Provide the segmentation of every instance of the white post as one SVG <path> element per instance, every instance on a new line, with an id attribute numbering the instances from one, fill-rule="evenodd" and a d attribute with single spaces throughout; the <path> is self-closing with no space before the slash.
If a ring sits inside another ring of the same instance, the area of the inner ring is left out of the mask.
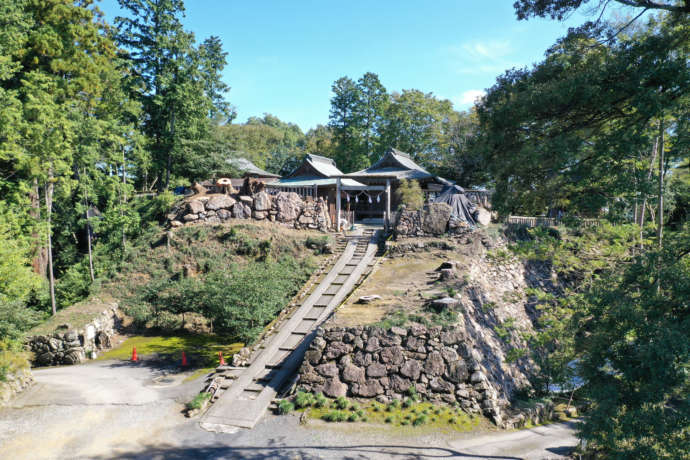
<path id="1" fill-rule="evenodd" d="M 340 227 L 341 199 L 341 178 L 339 177 L 337 178 L 336 187 L 336 230 L 339 232 L 341 228 Z"/>
<path id="2" fill-rule="evenodd" d="M 385 227 L 386 231 L 390 231 L 390 179 L 386 179 L 386 208 L 385 223 Z"/>

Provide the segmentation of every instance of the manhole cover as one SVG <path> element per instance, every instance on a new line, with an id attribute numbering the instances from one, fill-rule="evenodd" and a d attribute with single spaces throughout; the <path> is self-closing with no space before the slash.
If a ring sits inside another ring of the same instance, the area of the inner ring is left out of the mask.
<path id="1" fill-rule="evenodd" d="M 153 383 L 157 386 L 168 386 L 176 383 L 176 379 L 172 377 L 166 376 L 161 376 L 153 379 Z"/>

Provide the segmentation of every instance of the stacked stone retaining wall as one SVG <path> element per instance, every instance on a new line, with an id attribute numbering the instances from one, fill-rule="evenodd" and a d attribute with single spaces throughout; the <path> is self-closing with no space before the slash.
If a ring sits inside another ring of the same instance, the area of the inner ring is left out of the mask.
<path id="1" fill-rule="evenodd" d="M 461 331 L 453 328 L 427 327 L 420 325 L 412 325 L 408 328 L 393 327 L 389 330 L 373 327 L 334 328 L 326 330 L 320 329 L 307 352 L 299 374 L 299 385 L 307 391 L 321 392 L 330 397 L 347 396 L 366 398 L 376 398 L 381 401 L 403 398 L 412 386 L 423 399 L 448 403 L 458 403 L 467 413 L 480 413 L 488 417 L 498 425 L 503 425 L 508 396 L 501 393 L 501 386 L 491 380 L 490 374 L 481 363 L 481 357 Z"/>
<path id="2" fill-rule="evenodd" d="M 34 380 L 29 368 L 22 368 L 9 373 L 5 376 L 5 380 L 0 382 L 0 405 L 3 405 L 7 403 L 15 396 L 33 384 Z"/>
<path id="3" fill-rule="evenodd" d="M 242 219 L 265 220 L 276 222 L 298 229 L 316 229 L 326 232 L 332 227 L 327 203 L 321 196 L 317 199 L 309 198 L 303 199 L 295 192 L 280 192 L 272 196 L 264 190 L 258 192 L 251 196 L 245 195 L 226 195 L 220 194 L 195 196 L 177 206 L 167 217 L 173 228 L 200 222 L 217 223 L 231 219 Z"/>
<path id="4" fill-rule="evenodd" d="M 82 328 L 76 329 L 70 327 L 70 325 L 65 325 L 52 334 L 35 336 L 28 338 L 27 347 L 34 355 L 33 366 L 44 366 L 66 364 L 77 364 L 96 357 L 98 351 L 112 348 L 112 338 L 120 322 L 120 312 L 117 304 L 112 304 L 110 308 L 105 310 L 93 320 Z"/>

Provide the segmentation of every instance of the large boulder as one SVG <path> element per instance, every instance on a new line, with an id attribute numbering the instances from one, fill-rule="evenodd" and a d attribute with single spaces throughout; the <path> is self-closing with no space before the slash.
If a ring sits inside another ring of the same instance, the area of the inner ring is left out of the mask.
<path id="1" fill-rule="evenodd" d="M 255 211 L 269 211 L 271 208 L 271 198 L 269 194 L 264 191 L 260 191 L 262 192 L 256 193 L 253 197 L 253 206 Z"/>
<path id="2" fill-rule="evenodd" d="M 235 204 L 236 200 L 229 196 L 225 195 L 216 195 L 211 197 L 209 201 L 206 204 L 206 209 L 210 210 L 229 209 Z"/>
<path id="3" fill-rule="evenodd" d="M 348 386 L 344 383 L 339 380 L 338 377 L 333 377 L 327 381 L 323 388 L 323 393 L 327 396 L 332 398 L 336 398 L 347 394 Z"/>
<path id="4" fill-rule="evenodd" d="M 483 226 L 489 225 L 491 221 L 491 214 L 488 210 L 484 209 L 486 208 L 478 207 L 474 215 L 476 222 Z"/>
<path id="5" fill-rule="evenodd" d="M 344 367 L 342 376 L 344 381 L 352 383 L 357 383 L 362 384 L 366 381 L 365 372 L 363 368 L 356 366 L 352 364 L 348 364 Z"/>
<path id="6" fill-rule="evenodd" d="M 254 212 L 253 210 L 252 216 L 254 219 L 261 220 L 265 219 L 268 215 L 268 213 L 267 211 L 263 211 L 255 210 Z"/>
<path id="7" fill-rule="evenodd" d="M 193 200 L 189 202 L 188 201 L 187 208 L 189 213 L 192 214 L 198 214 L 204 212 L 205 210 L 203 202 L 199 200 Z"/>
<path id="8" fill-rule="evenodd" d="M 409 359 L 403 363 L 400 369 L 400 374 L 411 379 L 415 381 L 419 378 L 422 370 L 422 367 L 419 361 L 414 359 Z"/>
<path id="9" fill-rule="evenodd" d="M 427 375 L 434 376 L 440 376 L 444 374 L 445 368 L 445 363 L 443 357 L 440 352 L 434 351 L 429 354 L 424 365 L 424 371 Z"/>
<path id="10" fill-rule="evenodd" d="M 381 394 L 385 391 L 379 381 L 371 379 L 373 380 L 368 380 L 357 385 L 353 385 L 353 393 L 358 396 L 370 398 Z"/>
<path id="11" fill-rule="evenodd" d="M 293 192 L 279 192 L 273 200 L 273 205 L 277 211 L 276 218 L 279 222 L 292 222 L 298 218 L 303 207 L 303 201 L 297 193 Z"/>
<path id="12" fill-rule="evenodd" d="M 244 219 L 248 217 L 245 212 L 245 206 L 240 202 L 236 202 L 232 207 L 232 213 L 233 217 L 241 219 Z"/>
<path id="13" fill-rule="evenodd" d="M 452 209 L 447 203 L 431 203 L 424 209 L 424 213 L 422 227 L 425 233 L 433 235 L 441 235 L 446 233 Z"/>

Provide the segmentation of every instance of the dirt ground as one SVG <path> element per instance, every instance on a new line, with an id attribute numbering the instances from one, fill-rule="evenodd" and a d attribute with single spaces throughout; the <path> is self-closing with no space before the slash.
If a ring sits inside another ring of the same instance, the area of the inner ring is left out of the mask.
<path id="1" fill-rule="evenodd" d="M 445 250 L 436 248 L 420 250 L 402 255 L 384 256 L 361 285 L 354 291 L 349 298 L 339 309 L 329 324 L 334 326 L 345 327 L 376 324 L 395 311 L 403 311 L 409 314 L 425 314 L 424 306 L 429 299 L 447 295 L 449 288 L 460 289 L 465 281 L 462 278 L 464 269 L 459 270 L 460 278 L 452 282 L 439 282 L 439 267 L 443 262 L 451 260 L 460 262 L 460 266 L 469 266 L 472 258 L 477 256 L 483 250 L 477 246 L 476 241 L 464 238 L 452 242 L 453 248 Z M 366 304 L 359 303 L 360 296 L 378 295 L 382 298 Z M 407 239 L 400 243 L 414 246 L 419 242 L 415 239 Z M 426 239 L 424 243 L 428 246 L 430 240 Z"/>
<path id="2" fill-rule="evenodd" d="M 268 415 L 252 430 L 237 429 L 233 434 L 210 433 L 201 429 L 197 419 L 187 419 L 182 414 L 183 405 L 199 391 L 204 379 L 186 382 L 187 373 L 174 368 L 160 368 L 147 363 L 112 360 L 75 366 L 40 369 L 35 372 L 36 384 L 5 407 L 0 408 L 0 458 L 16 460 L 63 459 L 285 459 L 380 459 L 399 458 L 528 459 L 563 458 L 577 443 L 572 424 L 558 424 L 511 432 L 485 431 L 449 434 L 410 427 L 400 429 L 358 422 L 333 424 L 314 419 L 304 426 L 297 415 L 280 416 Z"/>

